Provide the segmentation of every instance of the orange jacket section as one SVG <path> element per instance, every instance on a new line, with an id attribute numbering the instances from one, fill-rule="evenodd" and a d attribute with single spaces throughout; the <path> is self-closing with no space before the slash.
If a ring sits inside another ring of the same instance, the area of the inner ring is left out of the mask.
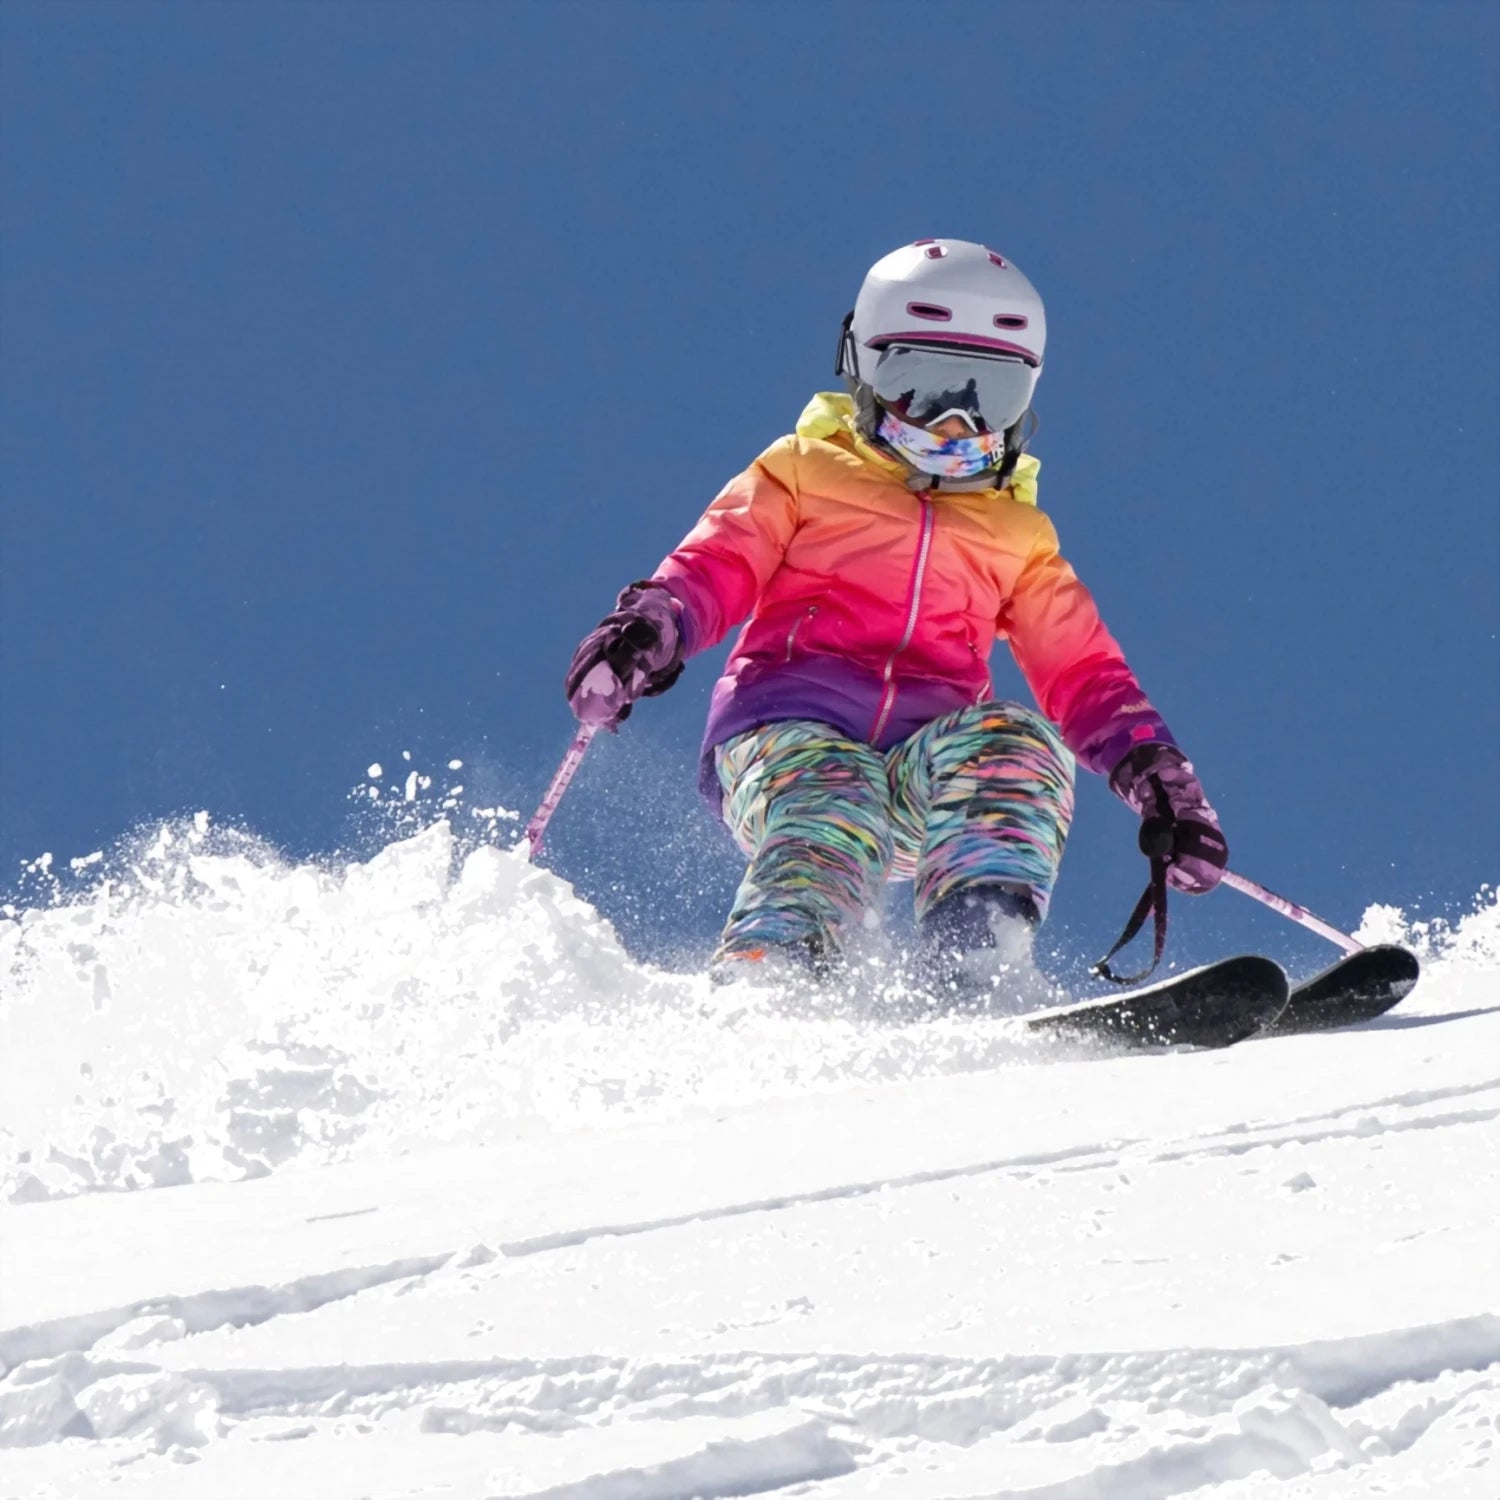
<path id="1" fill-rule="evenodd" d="M 1117 737 L 1170 739 L 1142 693 L 1089 594 L 1060 553 L 1054 526 L 1036 507 L 1005 491 L 912 493 L 903 482 L 904 468 L 867 448 L 846 426 L 825 437 L 790 436 L 780 439 L 728 484 L 656 574 L 686 606 L 690 650 L 712 647 L 740 622 L 748 620 L 730 656 L 726 679 L 759 678 L 806 654 L 840 659 L 865 673 L 949 682 L 973 702 L 990 696 L 987 656 L 995 638 L 1006 639 L 1037 702 L 1079 756 L 1099 771 L 1098 752 L 1112 754 Z M 917 563 L 926 506 L 933 511 L 928 553 L 919 576 Z"/>

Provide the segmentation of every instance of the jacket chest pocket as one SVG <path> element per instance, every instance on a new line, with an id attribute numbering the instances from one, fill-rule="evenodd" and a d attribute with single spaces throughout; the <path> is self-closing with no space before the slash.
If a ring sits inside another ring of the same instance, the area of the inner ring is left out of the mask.
<path id="1" fill-rule="evenodd" d="M 809 606 L 795 618 L 787 632 L 786 639 L 785 660 L 789 662 L 792 660 L 798 634 L 805 624 L 809 623 L 818 614 L 818 606 L 814 604 Z"/>

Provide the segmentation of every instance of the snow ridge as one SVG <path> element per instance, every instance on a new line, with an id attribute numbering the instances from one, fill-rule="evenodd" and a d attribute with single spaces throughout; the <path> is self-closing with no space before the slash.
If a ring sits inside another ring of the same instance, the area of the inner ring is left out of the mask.
<path id="1" fill-rule="evenodd" d="M 1494 1123 L 1500 1112 L 1500 908 L 1490 890 L 1453 926 L 1372 907 L 1360 936 L 1416 945 L 1427 965 L 1419 990 L 1388 1018 L 1338 1034 L 1247 1043 L 1226 1053 L 1094 1058 L 1022 1043 L 1003 1021 L 900 1022 L 840 1005 L 717 1004 L 700 980 L 632 964 L 609 928 L 561 880 L 494 846 L 465 847 L 445 821 L 396 840 L 366 863 L 298 865 L 199 819 L 160 830 L 127 866 L 98 861 L 88 890 L 3 914 L 0 1160 L 0 1495 L 425 1497 L 444 1493 L 549 1500 L 668 1500 L 754 1495 L 921 1500 L 1341 1500 L 1360 1493 L 1493 1500 L 1500 1454 L 1500 1367 Z"/>
<path id="2" fill-rule="evenodd" d="M 1379 1335 L 1284 1348 L 1015 1356 L 982 1360 L 913 1356 L 734 1354 L 664 1362 L 641 1358 L 460 1361 L 386 1366 L 231 1369 L 192 1365 L 166 1345 L 155 1362 L 76 1354 L 24 1366 L 0 1390 L 0 1430 L 8 1447 L 38 1447 L 67 1438 L 122 1439 L 163 1455 L 199 1448 L 226 1430 L 261 1444 L 314 1439 L 335 1412 L 342 1425 L 387 1428 L 408 1413 L 424 1435 L 493 1438 L 476 1455 L 518 1487 L 484 1492 L 533 1497 L 730 1496 L 858 1475 L 852 1488 L 828 1483 L 813 1493 L 1055 1497 L 1169 1495 L 1262 1475 L 1288 1480 L 1367 1467 L 1409 1452 L 1444 1425 L 1500 1397 L 1500 1318 L 1486 1316 Z M 968 1489 L 982 1473 L 1030 1471 L 1032 1480 Z M 941 1471 L 915 1457 L 935 1449 L 955 1456 Z M 577 1476 L 556 1485 L 538 1477 L 548 1469 Z M 121 1494 L 172 1493 L 135 1488 L 124 1475 Z M 884 1453 L 884 1475 L 869 1460 Z"/>

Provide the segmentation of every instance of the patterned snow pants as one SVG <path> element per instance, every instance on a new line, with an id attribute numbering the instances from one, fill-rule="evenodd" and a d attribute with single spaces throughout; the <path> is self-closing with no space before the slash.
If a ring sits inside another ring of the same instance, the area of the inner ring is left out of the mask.
<path id="1" fill-rule="evenodd" d="M 787 720 L 753 729 L 726 742 L 715 751 L 726 824 L 750 860 L 720 941 L 717 957 L 814 938 L 841 950 L 847 933 L 874 904 L 886 879 L 913 879 L 917 918 L 955 891 L 993 885 L 1028 894 L 1044 918 L 1073 813 L 1075 761 L 1048 720 L 1016 703 L 987 702 L 939 718 L 884 754 L 816 720 Z"/>

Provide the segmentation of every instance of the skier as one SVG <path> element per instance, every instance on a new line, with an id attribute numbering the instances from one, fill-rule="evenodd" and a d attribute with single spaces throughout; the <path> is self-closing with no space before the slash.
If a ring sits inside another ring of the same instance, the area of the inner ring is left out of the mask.
<path id="1" fill-rule="evenodd" d="M 1002 256 L 975 242 L 923 239 L 883 257 L 868 273 L 841 331 L 836 366 L 850 394 L 817 393 L 795 427 L 728 484 L 652 577 L 626 587 L 612 612 L 580 644 L 565 678 L 569 703 L 580 722 L 616 728 L 638 698 L 666 691 L 686 661 L 747 620 L 711 697 L 700 784 L 750 861 L 709 968 L 716 979 L 790 966 L 822 972 L 837 964 L 887 878 L 913 878 L 920 955 L 928 981 L 938 990 L 1024 957 L 1047 910 L 1073 811 L 1075 756 L 1144 819 L 1171 819 L 1167 882 L 1186 893 L 1212 890 L 1226 865 L 1227 847 L 1195 771 L 1139 685 L 1037 505 L 1038 460 L 1025 452 L 1047 332 L 1043 304 L 1029 280 Z M 986 663 L 994 638 L 1006 639 L 1042 713 L 994 697 Z"/>

